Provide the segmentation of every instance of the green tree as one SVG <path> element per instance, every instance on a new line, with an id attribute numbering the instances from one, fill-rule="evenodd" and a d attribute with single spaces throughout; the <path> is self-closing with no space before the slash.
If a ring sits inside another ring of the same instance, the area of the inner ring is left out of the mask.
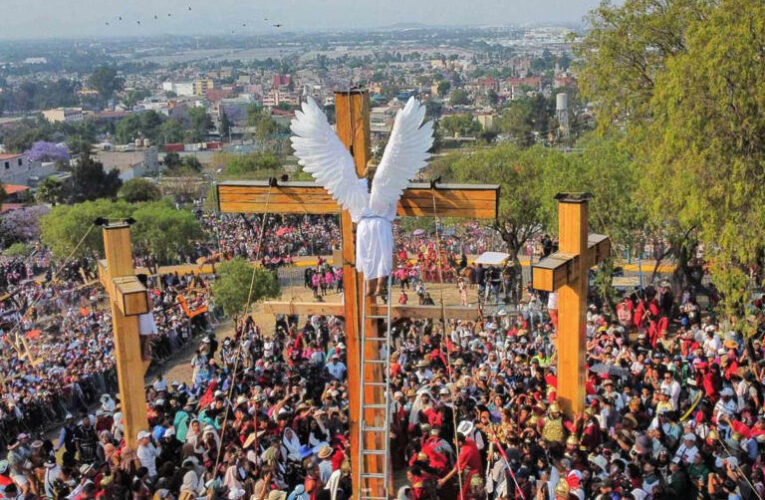
<path id="1" fill-rule="evenodd" d="M 482 130 L 480 124 L 469 114 L 458 114 L 443 117 L 439 122 L 440 128 L 446 133 L 450 135 L 457 135 L 462 137 L 473 136 Z"/>
<path id="2" fill-rule="evenodd" d="M 62 181 L 55 177 L 47 177 L 42 180 L 38 186 L 37 185 L 35 196 L 38 202 L 50 204 L 54 206 L 63 202 L 66 196 L 66 187 Z"/>
<path id="3" fill-rule="evenodd" d="M 19 242 L 17 242 L 12 244 L 2 252 L 3 255 L 9 257 L 26 257 L 30 255 L 32 251 L 30 244 Z"/>
<path id="4" fill-rule="evenodd" d="M 216 304 L 222 307 L 225 313 L 235 319 L 246 312 L 250 305 L 266 298 L 274 298 L 278 296 L 280 289 L 278 281 L 274 273 L 262 268 L 254 268 L 246 261 L 240 258 L 236 258 L 220 265 L 218 269 L 218 277 L 212 285 L 212 289 Z"/>
<path id="5" fill-rule="evenodd" d="M 450 99 L 450 103 L 452 106 L 463 105 L 467 105 L 471 103 L 470 98 L 468 94 L 465 90 L 461 89 L 457 89 L 451 93 Z"/>
<path id="6" fill-rule="evenodd" d="M 451 84 L 449 81 L 445 80 L 440 80 L 442 81 L 438 82 L 437 87 L 438 96 L 442 98 L 447 96 L 451 88 Z"/>
<path id="7" fill-rule="evenodd" d="M 225 140 L 226 138 L 230 137 L 230 131 L 231 125 L 227 115 L 223 110 L 220 118 L 219 131 L 220 137 L 221 135 L 221 140 Z"/>
<path id="8" fill-rule="evenodd" d="M 115 128 L 115 135 L 118 142 L 122 144 L 130 143 L 140 136 L 141 132 L 141 120 L 138 114 L 131 114 L 121 119 L 117 124 Z"/>
<path id="9" fill-rule="evenodd" d="M 754 326 L 744 321 L 752 287 L 748 277 L 752 269 L 762 269 L 765 240 L 765 161 L 762 156 L 765 149 L 765 83 L 762 78 L 765 66 L 761 48 L 765 45 L 765 4 L 757 0 L 723 0 L 712 2 L 693 0 L 664 1 L 661 8 L 646 0 L 628 0 L 620 7 L 604 4 L 590 15 L 591 30 L 576 47 L 583 61 L 579 74 L 586 97 L 597 104 L 596 111 L 601 129 L 615 126 L 627 128 L 628 146 L 642 168 L 639 194 L 649 210 L 651 225 L 663 231 L 663 239 L 670 241 L 680 271 L 678 285 L 695 285 L 703 289 L 698 267 L 688 265 L 696 250 L 696 237 L 704 244 L 705 256 L 711 261 L 712 279 L 722 295 L 721 311 L 735 320 L 735 327 L 753 333 Z"/>
<path id="10" fill-rule="evenodd" d="M 530 148 L 525 150 L 508 143 L 494 147 L 476 151 L 469 155 L 464 155 L 455 161 L 451 167 L 452 176 L 458 181 L 500 185 L 499 217 L 494 221 L 486 221 L 488 225 L 497 232 L 505 243 L 513 265 L 519 274 L 521 270 L 518 254 L 528 240 L 549 224 L 544 206 L 546 193 L 543 179 L 545 171 L 550 169 L 546 162 L 550 163 L 556 161 L 541 147 Z M 518 291 L 520 297 L 521 284 L 519 279 Z"/>
<path id="11" fill-rule="evenodd" d="M 117 75 L 117 71 L 113 68 L 106 66 L 100 66 L 90 75 L 88 82 L 89 86 L 98 91 L 101 96 L 105 99 L 109 99 L 117 92 L 121 91 L 124 85 L 124 80 Z"/>
<path id="12" fill-rule="evenodd" d="M 72 201 L 78 202 L 97 199 L 106 197 L 111 198 L 115 197 L 122 184 L 118 169 L 113 169 L 107 173 L 104 171 L 103 164 L 94 160 L 89 154 L 85 153 L 81 157 L 79 161 L 75 163 L 72 169 L 72 176 L 70 180 L 71 189 L 69 190 Z"/>
<path id="13" fill-rule="evenodd" d="M 50 248 L 56 258 L 65 258 L 73 252 L 73 258 L 98 255 L 103 255 L 103 237 L 99 228 L 92 228 L 94 220 L 99 217 L 110 219 L 127 218 L 132 214 L 133 207 L 129 203 L 122 201 L 113 202 L 105 198 L 72 205 L 60 205 L 53 207 L 50 213 L 42 217 L 40 224 L 41 228 L 41 240 L 43 244 Z"/>
<path id="14" fill-rule="evenodd" d="M 160 139 L 162 144 L 173 143 L 178 143 L 183 141 L 185 129 L 181 123 L 174 119 L 169 119 L 160 126 L 160 134 L 159 132 Z"/>
<path id="15" fill-rule="evenodd" d="M 123 184 L 119 191 L 118 197 L 130 203 L 134 203 L 159 200 L 161 197 L 161 193 L 159 189 L 154 183 L 147 179 L 141 178 L 135 178 L 129 180 Z"/>
<path id="16" fill-rule="evenodd" d="M 154 255 L 159 262 L 170 262 L 177 258 L 179 254 L 186 253 L 192 250 L 197 242 L 202 239 L 203 233 L 199 222 L 191 211 L 176 209 L 170 200 L 166 199 L 149 203 L 138 205 L 132 216 L 136 221 L 133 228 L 133 241 L 135 246 L 148 254 Z"/>
<path id="17" fill-rule="evenodd" d="M 209 130 L 212 128 L 213 124 L 211 119 L 204 108 L 200 107 L 195 107 L 188 110 L 188 112 L 191 122 L 191 128 L 188 137 L 191 142 L 202 142 L 206 140 Z"/>

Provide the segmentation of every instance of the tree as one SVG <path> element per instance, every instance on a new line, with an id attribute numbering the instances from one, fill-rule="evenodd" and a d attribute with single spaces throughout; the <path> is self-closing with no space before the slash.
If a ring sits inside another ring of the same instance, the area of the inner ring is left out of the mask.
<path id="1" fill-rule="evenodd" d="M 231 125 L 227 115 L 223 110 L 220 120 L 219 133 L 223 141 L 226 138 L 230 137 L 230 133 Z"/>
<path id="2" fill-rule="evenodd" d="M 250 263 L 240 258 L 236 258 L 220 265 L 218 271 L 218 277 L 212 285 L 212 289 L 216 304 L 222 307 L 226 314 L 235 318 L 246 312 L 250 305 L 266 298 L 276 298 L 281 290 L 275 274 L 263 268 L 253 268 Z"/>
<path id="3" fill-rule="evenodd" d="M 450 104 L 453 106 L 462 105 L 466 105 L 470 104 L 470 99 L 466 91 L 462 89 L 458 89 L 451 93 L 450 100 Z"/>
<path id="4" fill-rule="evenodd" d="M 262 179 L 283 174 L 282 163 L 279 157 L 272 153 L 268 152 L 245 155 L 240 155 L 221 153 L 216 154 L 212 164 L 223 166 L 223 177 L 228 178 L 251 179 Z"/>
<path id="5" fill-rule="evenodd" d="M 172 143 L 178 143 L 183 141 L 185 129 L 181 123 L 174 119 L 169 119 L 160 126 L 159 139 L 163 144 Z"/>
<path id="6" fill-rule="evenodd" d="M 40 236 L 40 219 L 49 212 L 48 208 L 43 206 L 33 206 L 11 211 L 5 214 L 0 219 L 0 245 L 5 246 L 20 242 L 25 243 L 37 241 Z"/>
<path id="7" fill-rule="evenodd" d="M 469 114 L 460 114 L 456 115 L 451 115 L 443 117 L 439 122 L 440 128 L 450 135 L 456 135 L 462 137 L 473 136 L 482 130 L 480 124 Z"/>
<path id="8" fill-rule="evenodd" d="M 18 242 L 12 244 L 5 249 L 2 254 L 7 257 L 27 257 L 32 253 L 32 248 L 29 244 L 25 243 Z"/>
<path id="9" fill-rule="evenodd" d="M 130 203 L 134 203 L 159 200 L 161 197 L 161 193 L 159 189 L 154 183 L 149 180 L 141 178 L 135 178 L 129 180 L 123 184 L 119 191 L 119 198 L 123 199 Z"/>
<path id="10" fill-rule="evenodd" d="M 133 208 L 130 204 L 123 200 L 115 202 L 105 199 L 100 199 L 72 205 L 59 205 L 51 209 L 50 213 L 41 218 L 40 222 L 42 243 L 50 248 L 56 258 L 65 258 L 73 252 L 72 258 L 90 257 L 97 255 L 103 255 L 103 236 L 98 228 L 93 227 L 93 221 L 99 217 L 109 219 L 126 218 L 132 215 Z"/>
<path id="11" fill-rule="evenodd" d="M 76 162 L 72 169 L 70 196 L 74 202 L 78 202 L 97 199 L 106 197 L 111 198 L 115 197 L 122 184 L 118 169 L 113 169 L 107 173 L 104 171 L 103 164 L 94 160 L 88 153 L 81 155 L 80 161 Z"/>
<path id="12" fill-rule="evenodd" d="M 189 140 L 192 142 L 204 142 L 207 138 L 208 132 L 213 125 L 212 120 L 203 107 L 195 107 L 188 110 L 191 121 L 191 129 L 189 132 Z"/>
<path id="13" fill-rule="evenodd" d="M 170 200 L 166 199 L 149 203 L 138 205 L 132 216 L 136 221 L 133 228 L 133 241 L 137 248 L 155 257 L 158 262 L 169 262 L 176 259 L 180 255 L 190 252 L 198 241 L 202 239 L 203 233 L 199 222 L 191 211 L 176 209 Z"/>
<path id="14" fill-rule="evenodd" d="M 98 91 L 99 94 L 105 99 L 109 99 L 117 92 L 121 91 L 124 85 L 124 80 L 117 75 L 117 71 L 113 68 L 106 66 L 100 66 L 92 73 L 88 81 L 89 86 Z"/>
<path id="15" fill-rule="evenodd" d="M 542 179 L 546 170 L 545 162 L 555 161 L 540 146 L 524 150 L 512 144 L 503 144 L 492 148 L 475 151 L 470 155 L 462 156 L 454 162 L 451 168 L 453 177 L 459 182 L 474 182 L 500 185 L 499 215 L 495 221 L 488 222 L 488 226 L 496 231 L 505 243 L 518 277 L 521 272 L 518 254 L 528 240 L 549 224 L 543 205 L 546 193 Z M 521 296 L 521 280 L 518 280 L 517 297 Z"/>
<path id="16" fill-rule="evenodd" d="M 627 0 L 621 8 L 605 4 L 590 15 L 591 30 L 576 47 L 583 61 L 579 74 L 586 97 L 599 104 L 596 109 L 600 127 L 626 127 L 630 141 L 626 143 L 641 168 L 639 196 L 648 208 L 651 223 L 672 246 L 678 267 L 677 284 L 703 290 L 699 265 L 693 265 L 697 237 L 704 246 L 705 256 L 711 263 L 711 276 L 721 295 L 721 311 L 734 320 L 732 327 L 752 333 L 755 327 L 744 319 L 752 288 L 748 277 L 762 266 L 765 249 L 765 158 L 765 116 L 763 109 L 765 94 L 763 47 L 765 43 L 765 5 L 758 0 L 723 0 L 712 2 L 677 0 L 662 2 L 662 9 L 647 0 Z"/>
<path id="17" fill-rule="evenodd" d="M 440 80 L 442 81 L 438 82 L 437 87 L 438 96 L 443 98 L 447 96 L 451 87 L 451 83 L 449 81 L 445 80 Z"/>
<path id="18" fill-rule="evenodd" d="M 49 162 L 57 162 L 55 161 L 69 162 L 70 158 L 68 147 L 64 144 L 59 144 L 43 141 L 36 141 L 29 150 L 25 152 L 25 156 L 32 161 Z"/>
<path id="19" fill-rule="evenodd" d="M 55 177 L 45 177 L 37 187 L 35 195 L 37 201 L 41 203 L 46 203 L 54 206 L 63 202 L 67 195 L 64 183 L 59 179 Z"/>

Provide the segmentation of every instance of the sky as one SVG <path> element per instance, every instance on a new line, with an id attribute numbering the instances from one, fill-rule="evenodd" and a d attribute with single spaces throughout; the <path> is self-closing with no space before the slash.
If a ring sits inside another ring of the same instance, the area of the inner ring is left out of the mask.
<path id="1" fill-rule="evenodd" d="M 308 31 L 382 27 L 400 23 L 419 23 L 433 25 L 488 25 L 540 23 L 578 22 L 600 0 L 204 0 L 0 0 L 1 38 L 45 38 L 97 36 L 137 36 L 170 34 L 183 35 L 206 34 L 230 34 L 232 29 L 241 34 L 263 33 L 274 29 L 271 22 L 283 24 L 282 30 Z"/>

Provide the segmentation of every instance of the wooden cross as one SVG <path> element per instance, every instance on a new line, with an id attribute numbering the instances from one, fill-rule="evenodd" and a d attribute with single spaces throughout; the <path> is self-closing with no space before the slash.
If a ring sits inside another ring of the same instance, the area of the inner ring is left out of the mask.
<path id="1" fill-rule="evenodd" d="M 103 224 L 103 234 L 106 259 L 98 262 L 100 281 L 108 293 L 112 316 L 116 362 L 122 413 L 124 424 L 124 438 L 128 446 L 137 449 L 137 432 L 149 429 L 146 406 L 144 376 L 150 362 L 142 359 L 139 337 L 139 316 L 150 311 L 146 289 L 135 276 L 132 254 L 129 221 Z"/>
<path id="2" fill-rule="evenodd" d="M 362 297 L 362 277 L 355 269 L 355 249 L 354 228 L 349 211 L 342 210 L 322 186 L 308 182 L 227 181 L 217 184 L 216 197 L 219 211 L 229 213 L 336 214 L 341 215 L 344 304 L 336 305 L 310 303 L 298 304 L 287 302 L 265 303 L 263 307 L 275 313 L 298 314 L 336 314 L 345 318 L 348 357 L 347 362 L 350 409 L 351 463 L 354 468 L 359 462 L 358 426 L 360 421 L 358 402 L 362 385 L 359 379 L 361 348 L 365 353 L 366 359 L 379 359 L 379 343 L 370 342 L 364 346 L 360 346 L 360 305 L 364 304 L 368 316 L 378 314 L 380 310 L 369 297 Z M 396 210 L 399 216 L 429 216 L 492 219 L 498 216 L 499 187 L 495 185 L 432 185 L 414 182 L 404 191 Z M 350 151 L 354 159 L 357 175 L 363 176 L 370 157 L 369 97 L 366 90 L 335 92 L 335 107 L 337 119 L 337 135 Z M 352 474 L 354 492 L 364 491 L 364 496 L 383 497 L 385 481 L 372 479 L 362 486 L 356 474 Z M 384 403 L 384 388 L 365 384 L 365 403 Z M 370 455 L 365 458 L 367 472 L 383 472 L 381 456 Z M 382 382 L 384 378 L 383 367 L 365 368 L 366 382 Z M 365 449 L 383 449 L 379 433 L 371 433 L 365 437 Z M 366 330 L 368 337 L 376 337 L 380 326 L 377 320 L 367 319 Z M 398 316 L 416 317 L 417 306 L 406 306 L 406 310 L 397 307 Z M 421 317 L 440 317 L 441 308 L 431 306 Z M 379 417 L 378 413 L 365 415 L 368 425 L 373 423 L 369 420 Z M 463 311 L 468 318 L 478 310 Z"/>
<path id="3" fill-rule="evenodd" d="M 557 366 L 557 396 L 562 408 L 567 415 L 572 416 L 582 412 L 585 407 L 586 358 L 586 304 L 588 285 L 588 270 L 606 258 L 610 252 L 610 240 L 606 235 L 588 234 L 588 201 L 593 196 L 587 193 L 562 193 L 557 195 L 559 219 L 559 251 L 549 256 L 533 266 L 532 282 L 535 289 L 558 293 Z"/>

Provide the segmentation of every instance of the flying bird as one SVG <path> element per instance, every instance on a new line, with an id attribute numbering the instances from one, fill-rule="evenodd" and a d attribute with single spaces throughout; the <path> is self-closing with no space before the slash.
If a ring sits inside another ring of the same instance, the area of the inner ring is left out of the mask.
<path id="1" fill-rule="evenodd" d="M 353 158 L 339 139 L 329 124 L 326 117 L 314 100 L 310 96 L 302 106 L 302 111 L 297 111 L 291 125 L 293 149 L 300 165 L 315 178 L 344 209 L 349 210 L 353 221 L 358 223 L 356 241 L 356 268 L 364 273 L 365 280 L 374 280 L 368 287 L 369 294 L 381 293 L 385 280 L 379 279 L 390 275 L 392 270 L 393 242 L 392 224 L 400 196 L 410 180 L 426 165 L 433 142 L 433 122 L 423 123 L 426 111 L 425 107 L 413 98 L 409 99 L 404 108 L 397 113 L 390 137 L 374 177 L 370 194 L 367 188 L 367 180 L 357 178 Z"/>
<path id="2" fill-rule="evenodd" d="M 123 19 L 122 16 L 119 16 L 118 19 L 120 21 L 124 20 Z"/>
<path id="3" fill-rule="evenodd" d="M 173 15 L 170 13 L 168 13 L 167 16 L 170 17 Z"/>
<path id="4" fill-rule="evenodd" d="M 154 19 L 157 20 L 158 18 L 158 16 L 156 15 L 154 15 Z"/>
<path id="5" fill-rule="evenodd" d="M 282 24 L 274 24 L 273 26 L 277 28 L 280 28 L 284 25 Z"/>
<path id="6" fill-rule="evenodd" d="M 192 9 L 192 7 L 190 6 L 188 6 L 188 11 L 191 11 Z"/>

